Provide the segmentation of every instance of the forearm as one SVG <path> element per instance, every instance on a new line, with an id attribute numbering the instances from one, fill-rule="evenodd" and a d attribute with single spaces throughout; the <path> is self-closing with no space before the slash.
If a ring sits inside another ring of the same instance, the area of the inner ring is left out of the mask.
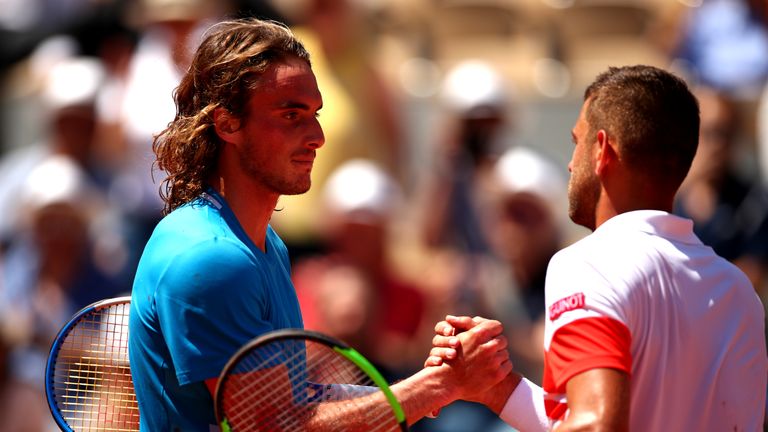
<path id="1" fill-rule="evenodd" d="M 566 385 L 566 395 L 568 402 L 569 413 L 565 421 L 560 424 L 556 431 L 561 432 L 588 431 L 593 432 L 603 431 L 622 432 L 629 430 L 629 417 L 630 383 L 628 374 L 618 370 L 607 368 L 596 368 L 578 374 L 570 379 Z"/>
<path id="2" fill-rule="evenodd" d="M 327 401 L 316 406 L 311 415 L 307 416 L 302 427 L 309 431 L 319 431 L 328 430 L 341 425 L 350 430 L 370 430 L 391 418 L 394 425 L 395 416 L 393 409 L 382 392 L 376 392 L 368 395 L 362 395 L 351 404 L 349 400 Z M 453 394 L 451 389 L 444 382 L 443 372 L 438 368 L 427 368 L 391 386 L 391 390 L 402 408 L 407 422 L 410 425 L 457 399 Z"/>
<path id="3" fill-rule="evenodd" d="M 583 413 L 585 414 L 570 415 L 566 420 L 559 424 L 557 428 L 553 429 L 553 432 L 611 432 L 617 429 L 604 425 L 597 416 L 591 413 Z"/>
<path id="4" fill-rule="evenodd" d="M 392 390 L 402 407 L 409 425 L 414 423 L 437 410 L 451 403 L 457 399 L 452 388 L 447 385 L 441 377 L 441 367 L 433 367 L 423 369 L 408 378 L 393 385 Z"/>
<path id="5" fill-rule="evenodd" d="M 320 432 L 340 429 L 357 431 L 378 429 L 385 425 L 395 425 L 397 421 L 392 407 L 388 402 L 383 392 L 378 391 L 372 394 L 361 396 L 353 399 L 336 401 L 326 401 L 314 406 L 312 410 L 305 415 L 303 420 L 299 421 L 300 427 L 293 423 L 283 430 L 301 429 L 309 432 L 315 431 Z"/>

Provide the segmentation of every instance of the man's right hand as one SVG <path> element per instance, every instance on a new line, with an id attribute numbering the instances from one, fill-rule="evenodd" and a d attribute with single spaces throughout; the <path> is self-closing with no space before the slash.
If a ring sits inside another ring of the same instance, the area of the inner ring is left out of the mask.
<path id="1" fill-rule="evenodd" d="M 462 399 L 482 403 L 498 414 L 522 378 L 519 374 L 513 372 L 511 362 L 508 357 L 506 339 L 502 334 L 503 328 L 500 322 L 479 317 L 472 317 L 464 316 L 458 317 L 448 315 L 445 320 L 436 324 L 433 345 L 429 356 L 425 362 L 424 367 L 442 367 L 446 365 L 453 365 L 464 353 L 473 351 L 478 347 L 483 347 L 482 339 L 490 335 L 494 335 L 492 339 L 485 343 L 496 347 L 505 352 L 499 356 L 505 357 L 506 361 L 502 362 L 498 373 L 504 376 L 493 375 L 486 377 L 476 375 L 468 376 L 464 378 L 468 385 L 463 390 Z M 472 361 L 472 358 L 467 358 L 463 361 Z"/>

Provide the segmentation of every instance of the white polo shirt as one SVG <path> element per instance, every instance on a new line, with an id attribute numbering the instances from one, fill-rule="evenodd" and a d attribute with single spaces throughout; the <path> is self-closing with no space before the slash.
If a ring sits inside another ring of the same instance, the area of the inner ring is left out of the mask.
<path id="1" fill-rule="evenodd" d="M 762 431 L 768 375 L 764 326 L 764 309 L 750 282 L 740 270 L 717 255 L 694 235 L 692 221 L 659 211 L 635 211 L 617 216 L 604 223 L 592 234 L 556 254 L 550 262 L 546 283 L 545 368 L 543 383 L 547 415 L 554 426 L 567 415 L 566 384 L 572 376 L 593 368 L 614 368 L 631 374 L 630 428 L 634 431 Z"/>

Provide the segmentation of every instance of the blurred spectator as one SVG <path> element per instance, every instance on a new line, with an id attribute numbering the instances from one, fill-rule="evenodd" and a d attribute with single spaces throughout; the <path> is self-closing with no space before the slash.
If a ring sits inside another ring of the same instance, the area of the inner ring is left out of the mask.
<path id="1" fill-rule="evenodd" d="M 163 130 L 176 114 L 176 109 L 172 95 L 181 78 L 181 74 L 188 66 L 202 32 L 227 10 L 229 2 L 212 0 L 142 0 L 134 3 L 133 20 L 140 33 L 135 49 L 122 74 L 114 74 L 114 79 L 106 89 L 100 107 L 113 139 L 118 139 L 110 145 L 116 150 L 113 160 L 116 173 L 110 192 L 114 205 L 118 206 L 136 222 L 137 236 L 144 242 L 161 216 L 162 203 L 159 196 L 159 187 L 163 173 L 152 168 L 154 157 L 152 150 L 153 136 Z"/>
<path id="2" fill-rule="evenodd" d="M 12 430 L 42 431 L 52 423 L 43 391 L 43 376 L 47 353 L 58 330 L 77 309 L 71 298 L 73 285 L 80 276 L 86 254 L 87 224 L 83 207 L 82 172 L 68 156 L 59 155 L 48 158 L 33 170 L 24 186 L 20 201 L 28 218 L 24 222 L 27 226 L 16 226 L 21 232 L 3 261 L 4 277 L 0 284 L 0 338 L 10 347 L 8 365 L 9 380 L 0 391 L 0 408 L 4 426 Z"/>
<path id="3" fill-rule="evenodd" d="M 353 159 L 341 165 L 329 178 L 323 191 L 326 254 L 301 260 L 294 267 L 294 280 L 299 297 L 306 327 L 328 331 L 345 340 L 379 366 L 390 379 L 402 377 L 420 367 L 425 359 L 434 323 L 432 317 L 426 321 L 427 303 L 419 286 L 401 276 L 391 262 L 392 220 L 397 214 L 402 199 L 400 191 L 390 174 L 371 161 L 360 159 Z"/>
<path id="4" fill-rule="evenodd" d="M 375 354 L 372 345 L 377 339 L 372 337 L 375 331 L 374 322 L 377 318 L 378 306 L 374 303 L 377 299 L 376 287 L 362 269 L 341 259 L 329 258 L 302 261 L 297 271 L 295 280 L 300 281 L 301 294 L 300 298 L 306 327 L 338 338 L 368 356 Z"/>
<path id="5" fill-rule="evenodd" d="M 31 175 L 38 166 L 43 166 L 51 159 L 57 160 L 63 157 L 76 168 L 79 181 L 87 185 L 87 194 L 81 198 L 99 209 L 90 209 L 88 235 L 92 236 L 95 255 L 92 260 L 99 272 L 109 276 L 117 285 L 114 290 L 128 290 L 132 273 L 127 255 L 125 221 L 119 213 L 106 206 L 106 189 L 109 183 L 109 174 L 103 165 L 98 150 L 100 146 L 96 134 L 99 124 L 96 106 L 96 100 L 105 78 L 105 68 L 98 59 L 90 57 L 69 57 L 69 52 L 53 55 L 49 60 L 35 59 L 30 66 L 30 75 L 33 81 L 40 75 L 40 95 L 43 125 L 41 141 L 32 145 L 23 146 L 8 154 L 0 161 L 0 205 L 7 209 L 4 217 L 0 222 L 0 238 L 5 249 L 12 247 L 13 242 L 24 236 L 20 229 L 29 210 L 20 205 L 26 197 L 24 193 L 30 181 L 40 181 L 41 176 L 35 177 Z M 85 294 L 80 303 L 95 299 L 89 294 Z M 66 183 L 53 183 L 61 188 Z"/>
<path id="6" fill-rule="evenodd" d="M 75 161 L 81 169 L 91 174 L 97 169 L 91 158 L 93 148 L 96 123 L 95 98 L 104 78 L 104 68 L 98 60 L 85 57 L 73 60 L 69 58 L 74 48 L 69 46 L 66 40 L 54 41 L 57 46 L 54 53 L 43 53 L 40 57 L 49 57 L 36 59 L 29 64 L 27 76 L 39 81 L 41 108 L 41 118 L 47 126 L 42 128 L 43 141 L 27 146 L 23 146 L 8 154 L 0 162 L 0 204 L 7 210 L 4 218 L 0 220 L 0 239 L 7 243 L 9 237 L 13 235 L 19 219 L 23 213 L 20 207 L 11 203 L 17 202 L 17 196 L 32 169 L 52 155 L 65 155 Z"/>
<path id="7" fill-rule="evenodd" d="M 701 124 L 699 146 L 690 171 L 678 194 L 674 212 L 694 220 L 694 230 L 704 243 L 713 247 L 717 253 L 739 266 L 748 276 L 757 290 L 765 289 L 765 279 L 768 262 L 768 196 L 764 187 L 757 179 L 744 176 L 737 168 L 735 157 L 738 151 L 738 111 L 730 98 L 723 93 L 710 88 L 700 88 L 697 92 L 701 113 Z"/>
<path id="8" fill-rule="evenodd" d="M 509 93 L 502 78 L 494 68 L 485 62 L 470 60 L 456 65 L 447 75 L 444 82 L 443 97 L 446 106 L 445 121 L 436 145 L 433 165 L 426 176 L 420 204 L 423 214 L 421 224 L 423 239 L 428 249 L 448 251 L 457 254 L 465 273 L 459 277 L 457 313 L 473 315 L 484 312 L 476 309 L 477 295 L 477 265 L 473 262 L 492 252 L 482 225 L 483 212 L 488 208 L 489 190 L 494 183 L 493 168 L 499 156 L 510 144 L 507 134 L 511 126 Z"/>
<path id="9" fill-rule="evenodd" d="M 756 150 L 758 158 L 759 173 L 765 187 L 768 187 L 768 83 L 766 83 L 759 99 L 756 110 L 756 132 L 757 146 Z"/>
<path id="10" fill-rule="evenodd" d="M 37 145 L 19 148 L 0 163 L 0 195 L 5 213 L 2 226 L 5 247 L 0 256 L 0 338 L 9 351 L 7 365 L 8 381 L 2 392 L 3 425 L 11 430 L 42 430 L 50 418 L 42 389 L 42 380 L 46 357 L 55 334 L 77 309 L 96 300 L 127 292 L 127 281 L 119 279 L 125 263 L 120 234 L 120 221 L 105 208 L 105 198 L 94 177 L 93 145 L 96 122 L 95 98 L 104 76 L 103 66 L 97 59 L 73 57 L 53 61 L 42 80 L 41 97 L 50 126 L 47 139 Z"/>
<path id="11" fill-rule="evenodd" d="M 674 60 L 700 83 L 728 92 L 734 97 L 747 100 L 755 100 L 756 96 L 768 78 L 768 11 L 768 3 L 763 0 L 705 0 L 695 7 L 686 8 L 678 24 L 678 41 L 671 54 Z"/>
<path id="12" fill-rule="evenodd" d="M 473 201 L 478 194 L 477 188 L 487 186 L 483 183 L 500 153 L 510 144 L 505 139 L 505 129 L 509 125 L 507 91 L 500 75 L 487 63 L 472 60 L 461 63 L 449 71 L 444 83 L 443 97 L 448 109 L 449 123 L 442 131 L 448 135 L 441 136 L 436 151 L 433 183 L 429 185 L 427 196 L 433 201 L 428 206 L 432 217 L 426 222 L 425 233 L 427 244 L 435 246 L 450 245 L 471 253 L 486 252 L 488 247 L 479 226 L 478 203 Z"/>
<path id="13" fill-rule="evenodd" d="M 422 213 L 420 227 L 426 254 L 445 257 L 429 265 L 448 276 L 447 289 L 442 295 L 448 312 L 455 315 L 478 315 L 500 319 L 508 330 L 515 327 L 515 341 L 529 363 L 537 355 L 528 351 L 531 341 L 531 321 L 528 317 L 512 269 L 494 257 L 492 238 L 499 236 L 498 227 L 485 224 L 497 215 L 494 206 L 494 193 L 500 182 L 496 169 L 499 158 L 505 150 L 511 147 L 512 105 L 510 90 L 502 77 L 493 65 L 479 60 L 468 60 L 456 64 L 445 76 L 441 95 L 445 110 L 431 170 L 424 175 L 425 184 L 419 204 Z M 437 419 L 421 421 L 414 430 L 426 432 L 447 432 L 471 430 L 510 430 L 484 406 L 460 401 L 444 408 Z"/>
<path id="14" fill-rule="evenodd" d="M 544 155 L 530 148 L 517 146 L 506 150 L 491 167 L 488 194 L 480 228 L 488 242 L 489 252 L 473 260 L 475 284 L 478 291 L 473 313 L 478 311 L 503 323 L 509 343 L 510 358 L 518 371 L 540 381 L 543 371 L 544 286 L 547 266 L 552 255 L 565 245 L 568 224 L 565 168 L 560 168 Z M 460 402 L 443 409 L 438 418 L 421 425 L 421 430 L 441 432 L 470 430 L 507 431 L 512 430 L 483 407 Z"/>
<path id="15" fill-rule="evenodd" d="M 544 286 L 547 267 L 552 256 L 564 246 L 566 227 L 570 222 L 567 216 L 567 183 L 564 175 L 565 169 L 557 166 L 543 155 L 529 148 L 519 146 L 506 151 L 494 166 L 494 173 L 497 183 L 490 214 L 483 224 L 493 251 L 483 295 L 485 308 L 495 318 L 503 322 L 508 333 L 512 360 L 517 370 L 539 380 L 543 372 L 543 349 Z"/>

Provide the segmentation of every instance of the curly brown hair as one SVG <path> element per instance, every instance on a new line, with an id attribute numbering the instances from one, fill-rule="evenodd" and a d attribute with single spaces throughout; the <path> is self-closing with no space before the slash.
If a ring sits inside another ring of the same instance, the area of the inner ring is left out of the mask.
<path id="1" fill-rule="evenodd" d="M 199 196 L 206 186 L 206 182 L 215 169 L 220 151 L 221 142 L 215 131 L 213 115 L 214 110 L 221 107 L 237 118 L 242 118 L 246 115 L 248 96 L 266 69 L 273 64 L 291 57 L 297 57 L 310 63 L 310 55 L 285 24 L 274 21 L 248 18 L 221 22 L 213 26 L 208 30 L 195 54 L 190 66 L 174 93 L 177 110 L 174 120 L 159 134 L 154 138 L 153 149 L 156 155 L 155 166 L 167 174 L 160 187 L 160 195 L 165 203 L 164 214 L 168 213 Z"/>

